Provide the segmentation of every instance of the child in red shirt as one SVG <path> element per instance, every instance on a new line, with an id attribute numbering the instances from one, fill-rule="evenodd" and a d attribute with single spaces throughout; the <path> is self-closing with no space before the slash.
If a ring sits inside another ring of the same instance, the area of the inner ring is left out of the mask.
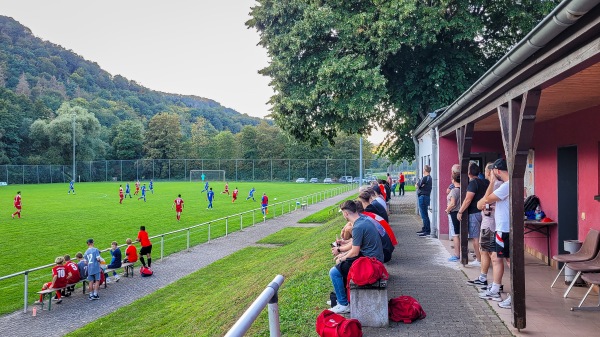
<path id="1" fill-rule="evenodd" d="M 55 288 L 64 288 L 67 284 L 67 274 L 66 269 L 63 265 L 64 263 L 64 259 L 61 255 L 55 259 L 56 266 L 52 269 L 52 273 L 53 277 L 52 281 L 47 283 L 43 285 L 42 290 L 50 289 Z M 57 304 L 60 304 L 62 301 L 60 291 L 56 291 L 56 295 L 55 299 Z M 42 304 L 43 299 L 43 295 L 40 295 L 40 299 L 34 303 L 36 304 Z"/>

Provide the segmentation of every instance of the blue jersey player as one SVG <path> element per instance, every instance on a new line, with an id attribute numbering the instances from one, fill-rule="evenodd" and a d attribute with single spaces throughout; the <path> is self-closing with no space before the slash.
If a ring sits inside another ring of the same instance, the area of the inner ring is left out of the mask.
<path id="1" fill-rule="evenodd" d="M 209 185 L 208 180 L 206 183 L 205 181 L 204 189 L 200 192 L 202 193 L 206 191 L 207 193 L 209 190 Z"/>
<path id="2" fill-rule="evenodd" d="M 130 192 L 130 187 L 129 183 L 126 184 L 125 193 L 125 198 L 128 194 L 130 197 L 131 199 L 132 197 L 132 196 Z"/>
<path id="3" fill-rule="evenodd" d="M 151 179 L 149 183 L 149 189 L 153 195 L 153 180 Z"/>
<path id="4" fill-rule="evenodd" d="M 249 200 L 251 197 L 253 201 L 256 201 L 254 197 L 255 188 L 253 187 L 249 192 L 249 194 L 247 198 L 245 199 L 248 200 Z"/>
<path id="5" fill-rule="evenodd" d="M 68 194 L 72 193 L 70 192 L 72 191 L 74 195 L 75 193 L 74 184 L 74 180 L 71 180 L 69 184 L 69 189 Z"/>
<path id="6" fill-rule="evenodd" d="M 207 193 L 208 206 L 207 209 L 212 209 L 213 207 L 213 205 L 212 205 L 215 195 L 211 187 Z"/>
<path id="7" fill-rule="evenodd" d="M 138 199 L 138 200 L 143 199 L 145 203 L 146 201 L 146 186 L 144 183 L 141 188 L 141 195 Z"/>

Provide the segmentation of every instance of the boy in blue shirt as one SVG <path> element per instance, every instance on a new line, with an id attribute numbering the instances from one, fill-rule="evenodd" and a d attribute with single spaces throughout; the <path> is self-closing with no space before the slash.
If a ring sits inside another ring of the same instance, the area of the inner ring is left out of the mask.
<path id="1" fill-rule="evenodd" d="M 149 183 L 149 189 L 153 195 L 153 180 L 151 179 Z"/>
<path id="2" fill-rule="evenodd" d="M 146 186 L 144 183 L 141 188 L 141 195 L 138 199 L 138 200 L 143 199 L 145 203 L 146 201 Z"/>
<path id="3" fill-rule="evenodd" d="M 125 198 L 128 194 L 130 197 L 131 199 L 132 197 L 132 196 L 130 192 L 130 186 L 128 182 L 126 185 L 125 194 Z"/>
<path id="4" fill-rule="evenodd" d="M 254 197 L 255 188 L 253 187 L 249 192 L 249 194 L 247 198 L 245 199 L 248 200 L 249 200 L 251 197 L 253 201 L 256 201 Z"/>
<path id="5" fill-rule="evenodd" d="M 111 251 L 110 249 L 111 257 L 111 261 L 109 265 L 107 265 L 107 269 L 112 269 L 120 268 L 121 266 L 122 256 L 121 251 L 116 241 L 111 242 Z M 117 273 L 113 270 L 113 278 L 115 282 L 118 282 L 120 278 Z M 109 283 L 109 280 L 108 273 L 105 273 L 106 282 Z"/>
<path id="6" fill-rule="evenodd" d="M 211 209 L 213 208 L 212 204 L 214 197 L 214 193 L 212 189 L 211 187 L 207 194 L 207 198 L 209 203 L 207 209 Z"/>
<path id="7" fill-rule="evenodd" d="M 87 265 L 87 278 L 90 284 L 90 289 L 89 300 L 95 300 L 99 299 L 98 291 L 99 285 L 101 278 L 100 255 L 100 251 L 94 247 L 94 240 L 90 238 L 87 241 L 88 248 L 85 253 L 84 257 Z"/>
<path id="8" fill-rule="evenodd" d="M 206 191 L 207 193 L 209 189 L 209 185 L 208 180 L 206 183 L 205 181 L 204 189 L 200 192 L 202 193 Z"/>
<path id="9" fill-rule="evenodd" d="M 71 180 L 69 184 L 69 189 L 68 194 L 72 193 L 71 192 L 72 190 L 74 195 L 75 194 L 74 185 L 74 180 Z"/>

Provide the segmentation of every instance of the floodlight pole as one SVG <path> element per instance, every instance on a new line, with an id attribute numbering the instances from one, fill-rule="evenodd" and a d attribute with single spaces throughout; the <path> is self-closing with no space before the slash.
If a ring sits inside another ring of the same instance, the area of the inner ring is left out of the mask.
<path id="1" fill-rule="evenodd" d="M 72 139 L 73 145 L 72 143 L 73 152 L 72 156 L 73 160 L 72 171 L 73 169 L 72 177 L 72 181 L 75 182 L 76 178 L 76 151 L 75 132 L 75 118 L 76 114 L 74 113 L 73 112 L 72 119 Z"/>

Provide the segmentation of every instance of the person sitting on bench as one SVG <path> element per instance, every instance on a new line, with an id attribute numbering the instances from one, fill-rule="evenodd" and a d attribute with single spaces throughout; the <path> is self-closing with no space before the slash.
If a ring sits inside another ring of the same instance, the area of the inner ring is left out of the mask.
<path id="1" fill-rule="evenodd" d="M 64 288 L 67 284 L 67 276 L 66 269 L 63 264 L 64 264 L 64 259 L 61 255 L 55 259 L 56 266 L 52 269 L 52 273 L 53 277 L 51 282 L 45 283 L 42 288 L 42 290 L 53 289 L 57 289 Z M 62 302 L 60 290 L 57 290 L 55 299 L 57 304 L 59 304 Z M 40 294 L 40 299 L 34 303 L 37 304 L 43 304 L 43 294 Z"/>

